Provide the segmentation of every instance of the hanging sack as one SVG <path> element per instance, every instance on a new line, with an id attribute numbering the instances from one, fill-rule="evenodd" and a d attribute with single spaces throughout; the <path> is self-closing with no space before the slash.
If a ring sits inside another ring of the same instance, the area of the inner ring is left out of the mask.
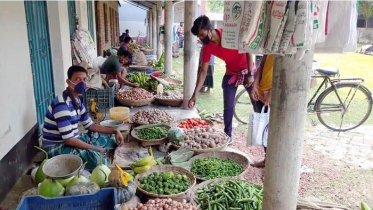
<path id="1" fill-rule="evenodd" d="M 268 112 L 266 113 L 264 112 L 266 106 L 263 106 L 261 113 L 252 112 L 250 115 L 248 126 L 247 142 L 247 146 L 256 145 L 261 145 L 267 147 L 267 140 L 268 136 L 269 122 L 270 106 L 268 106 Z"/>
<path id="2" fill-rule="evenodd" d="M 221 41 L 222 47 L 229 49 L 238 49 L 238 39 L 240 30 L 240 26 L 243 18 L 244 2 L 245 1 L 225 1 L 224 4 L 223 26 L 222 35 L 222 39 Z"/>

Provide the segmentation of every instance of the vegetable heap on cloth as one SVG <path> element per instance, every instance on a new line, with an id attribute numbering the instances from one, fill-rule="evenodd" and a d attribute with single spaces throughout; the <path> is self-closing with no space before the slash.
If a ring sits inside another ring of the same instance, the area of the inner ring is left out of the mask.
<path id="1" fill-rule="evenodd" d="M 257 1 L 225 1 L 224 6 L 224 12 L 222 42 L 222 46 L 229 49 L 236 49 L 243 53 L 249 52 L 255 54 L 276 54 L 300 60 L 311 47 L 316 44 L 316 52 L 338 53 L 347 52 L 356 50 L 357 31 L 356 27 L 357 15 L 356 0 L 348 1 L 307 0 L 301 1 L 269 1 L 259 0 Z"/>

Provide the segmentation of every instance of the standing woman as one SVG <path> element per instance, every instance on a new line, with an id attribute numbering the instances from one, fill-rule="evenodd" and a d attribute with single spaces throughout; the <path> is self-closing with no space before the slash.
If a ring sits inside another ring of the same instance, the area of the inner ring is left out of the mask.
<path id="1" fill-rule="evenodd" d="M 210 89 L 213 88 L 213 83 L 214 83 L 213 79 L 214 67 L 214 55 L 211 55 L 211 56 L 207 72 L 206 78 L 201 89 L 200 90 L 201 93 L 209 94 L 210 93 Z M 199 57 L 198 75 L 197 76 L 199 75 L 202 69 L 202 60 L 203 44 L 202 46 Z"/>
<path id="2" fill-rule="evenodd" d="M 214 55 L 226 62 L 226 72 L 222 82 L 224 105 L 224 117 L 225 133 L 230 137 L 232 136 L 232 123 L 234 107 L 234 101 L 238 85 L 244 85 L 248 93 L 251 91 L 251 87 L 254 81 L 254 72 L 253 68 L 255 67 L 251 55 L 248 53 L 239 54 L 238 50 L 228 49 L 221 46 L 222 29 L 213 29 L 213 28 L 208 17 L 203 15 L 197 18 L 194 22 L 191 32 L 200 39 L 204 46 L 202 54 L 202 66 L 201 73 L 198 75 L 197 84 L 193 95 L 189 101 L 189 108 L 193 108 L 196 103 L 199 90 L 201 90 L 207 74 L 208 67 L 210 63 L 211 55 Z M 229 142 L 232 143 L 232 137 Z"/>

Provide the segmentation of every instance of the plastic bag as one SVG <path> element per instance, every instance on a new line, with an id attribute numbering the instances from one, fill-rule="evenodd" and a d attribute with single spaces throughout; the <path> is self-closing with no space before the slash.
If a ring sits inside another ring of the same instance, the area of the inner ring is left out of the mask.
<path id="1" fill-rule="evenodd" d="M 268 111 L 267 113 L 263 112 L 265 111 L 265 107 L 264 105 L 260 113 L 258 113 L 254 112 L 250 114 L 250 118 L 248 126 L 249 127 L 247 137 L 247 146 L 254 145 L 261 145 L 267 147 L 267 143 L 269 124 L 269 117 L 270 109 L 268 105 Z"/>

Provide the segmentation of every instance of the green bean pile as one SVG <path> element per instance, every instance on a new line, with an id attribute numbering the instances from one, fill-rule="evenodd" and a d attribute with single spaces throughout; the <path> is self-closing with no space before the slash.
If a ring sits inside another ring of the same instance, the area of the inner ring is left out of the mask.
<path id="1" fill-rule="evenodd" d="M 191 172 L 196 176 L 200 178 L 209 179 L 228 177 L 236 176 L 242 173 L 244 171 L 243 166 L 232 160 L 216 158 L 200 158 L 202 159 L 197 159 L 192 162 L 191 168 Z"/>
<path id="2" fill-rule="evenodd" d="M 239 180 L 235 180 L 233 181 L 223 181 L 209 184 L 197 190 L 195 198 L 194 198 L 198 205 L 198 209 L 203 210 L 261 210 L 262 208 L 263 191 L 262 187 L 255 185 Z"/>
<path id="3" fill-rule="evenodd" d="M 168 129 L 164 127 L 147 127 L 149 128 L 144 128 L 136 130 L 136 134 L 140 139 L 149 140 L 159 139 L 167 137 L 168 133 Z"/>

